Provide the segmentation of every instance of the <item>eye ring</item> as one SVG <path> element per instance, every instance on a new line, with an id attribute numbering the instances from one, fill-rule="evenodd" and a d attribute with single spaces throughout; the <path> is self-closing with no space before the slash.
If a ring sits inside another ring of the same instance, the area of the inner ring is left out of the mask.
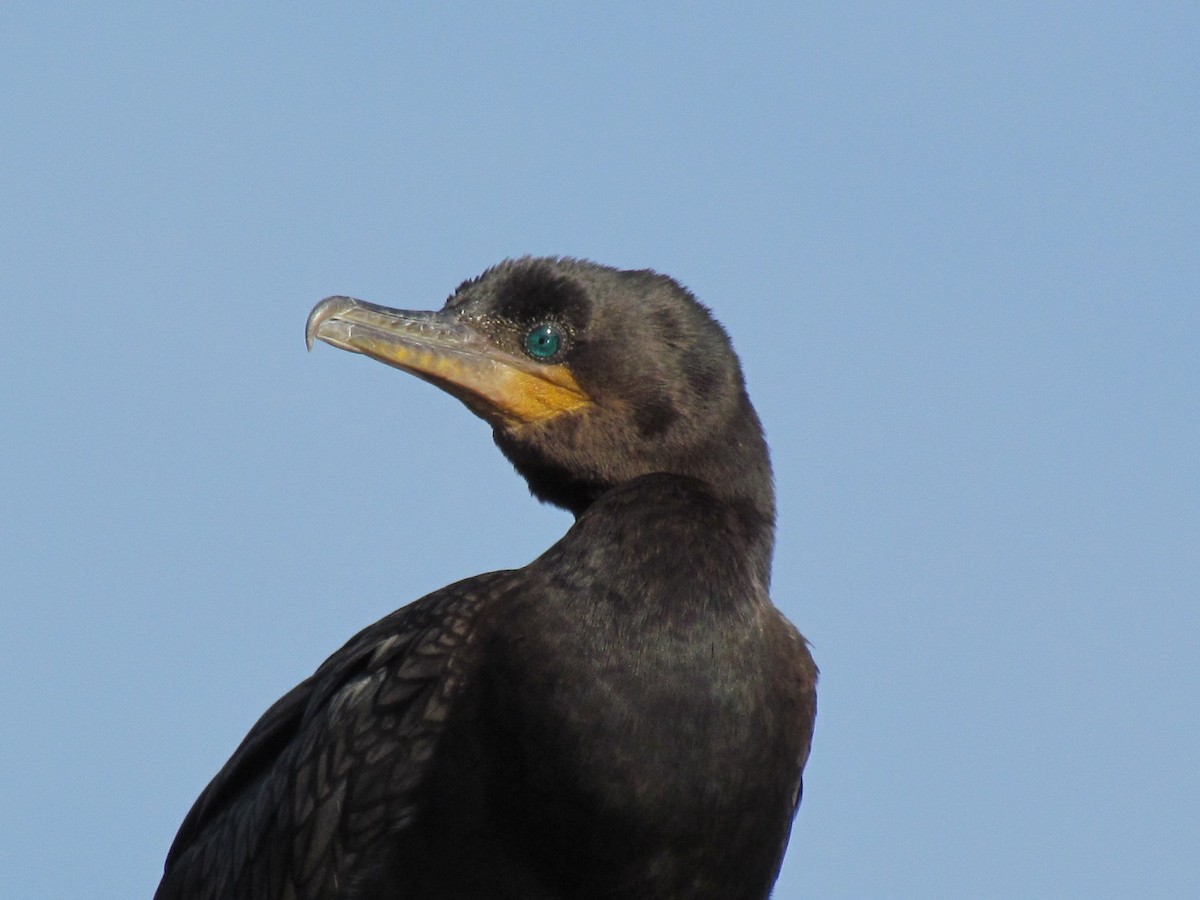
<path id="1" fill-rule="evenodd" d="M 525 351 L 534 359 L 540 361 L 547 361 L 552 359 L 561 352 L 564 342 L 564 336 L 562 330 L 556 325 L 552 323 L 542 323 L 528 332 L 524 341 Z"/>

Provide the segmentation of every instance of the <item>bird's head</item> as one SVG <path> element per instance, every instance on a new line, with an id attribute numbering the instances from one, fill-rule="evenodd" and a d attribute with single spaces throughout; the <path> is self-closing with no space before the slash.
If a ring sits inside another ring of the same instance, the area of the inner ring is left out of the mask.
<path id="1" fill-rule="evenodd" d="M 724 330 L 689 292 L 672 279 L 649 271 L 623 271 L 573 259 L 524 258 L 504 262 L 460 286 L 439 312 L 404 312 L 345 297 L 327 297 L 312 310 L 305 329 L 309 347 L 315 339 L 382 361 L 431 382 L 455 396 L 493 427 L 495 441 L 540 498 L 579 514 L 608 488 L 647 474 L 668 472 L 698 478 L 732 501 L 748 505 L 769 524 L 774 518 L 769 460 L 760 424 L 745 392 L 740 366 Z"/>

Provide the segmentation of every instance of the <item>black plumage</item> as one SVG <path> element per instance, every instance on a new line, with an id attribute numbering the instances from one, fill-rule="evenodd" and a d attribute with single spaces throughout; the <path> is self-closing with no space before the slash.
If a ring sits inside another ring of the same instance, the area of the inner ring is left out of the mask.
<path id="1" fill-rule="evenodd" d="M 689 293 L 669 278 L 647 271 L 620 271 L 577 260 L 526 258 L 501 264 L 460 287 L 438 313 L 404 313 L 345 298 L 329 298 L 312 310 L 306 335 L 395 365 L 445 388 L 492 425 L 496 442 L 539 498 L 574 512 L 577 522 L 559 542 L 525 568 L 476 576 L 428 595 L 363 630 L 267 712 L 192 807 L 170 851 L 156 900 L 327 898 L 438 900 L 762 900 L 771 892 L 799 800 L 815 712 L 816 671 L 803 640 L 768 597 L 774 526 L 773 487 L 766 445 L 726 333 Z"/>

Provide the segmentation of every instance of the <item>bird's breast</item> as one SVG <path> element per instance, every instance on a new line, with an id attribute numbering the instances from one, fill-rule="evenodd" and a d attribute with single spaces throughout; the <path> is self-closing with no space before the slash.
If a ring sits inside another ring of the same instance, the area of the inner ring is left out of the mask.
<path id="1" fill-rule="evenodd" d="M 794 728 L 773 707 L 780 688 L 760 647 L 762 626 L 750 616 L 714 617 L 700 614 L 687 624 L 641 620 L 635 629 L 593 610 L 585 627 L 559 616 L 493 646 L 481 709 L 493 739 L 491 808 L 496 820 L 505 822 L 516 853 L 534 852 L 548 865 L 562 864 L 564 871 L 594 871 L 619 859 L 625 874 L 614 873 L 614 883 L 647 883 L 653 872 L 672 885 L 691 875 L 745 865 L 770 873 L 791 815 L 790 790 L 799 756 Z"/>
<path id="2" fill-rule="evenodd" d="M 559 544 L 525 572 L 529 581 L 506 601 L 486 665 L 497 710 L 513 733 L 521 753 L 562 786 L 596 794 L 597 802 L 637 815 L 640 808 L 685 817 L 715 808 L 753 783 L 755 755 L 771 753 L 777 666 L 764 639 L 780 621 L 755 573 L 727 510 L 687 480 L 656 477 L 616 493 L 582 519 Z"/>

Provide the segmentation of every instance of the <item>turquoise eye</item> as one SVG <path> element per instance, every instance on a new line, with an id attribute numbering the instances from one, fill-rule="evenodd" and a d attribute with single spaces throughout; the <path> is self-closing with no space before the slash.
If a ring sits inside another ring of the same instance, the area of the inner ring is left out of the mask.
<path id="1" fill-rule="evenodd" d="M 553 357 L 560 351 L 562 343 L 562 333 L 557 326 L 548 323 L 540 325 L 529 332 L 525 339 L 525 349 L 534 358 L 540 360 L 547 360 Z"/>

